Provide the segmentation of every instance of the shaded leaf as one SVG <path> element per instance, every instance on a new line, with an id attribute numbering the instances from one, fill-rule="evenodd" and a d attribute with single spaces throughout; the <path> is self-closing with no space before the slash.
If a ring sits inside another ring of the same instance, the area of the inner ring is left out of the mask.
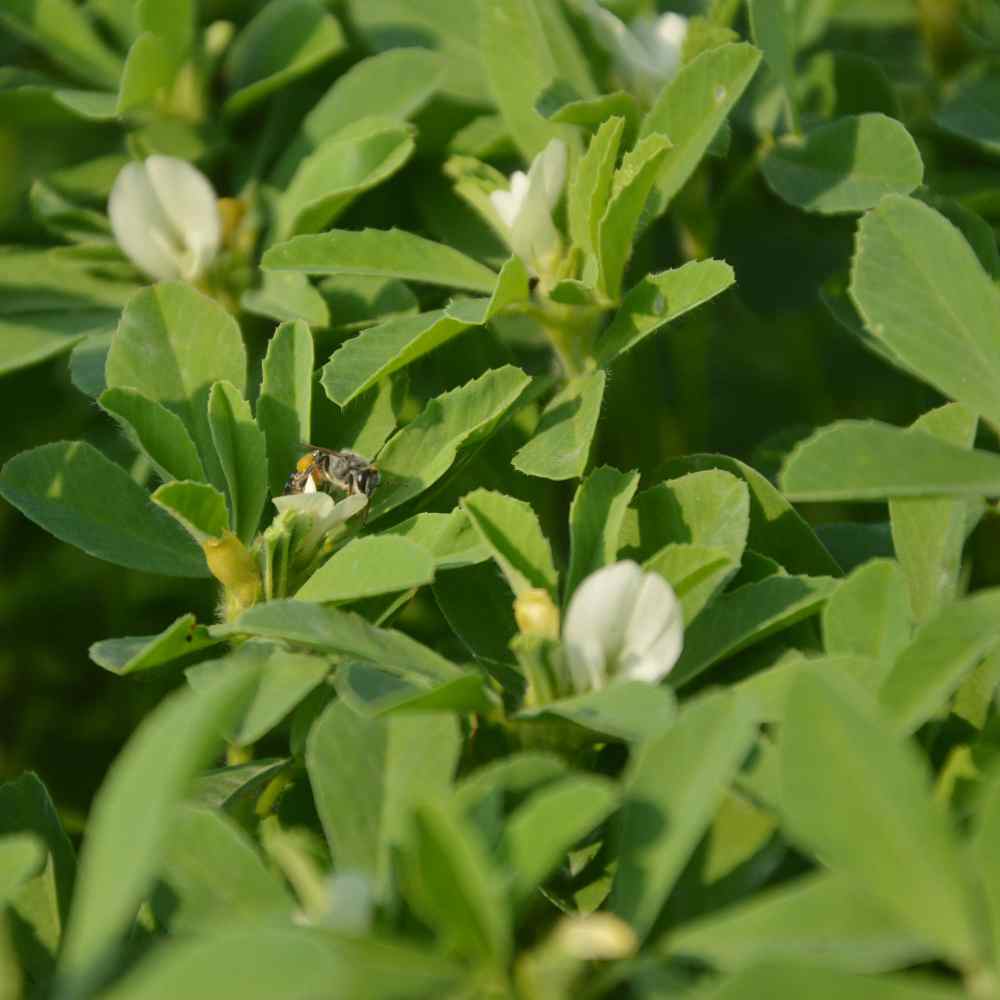
<path id="1" fill-rule="evenodd" d="M 199 577 L 209 575 L 203 554 L 182 529 L 149 502 L 149 496 L 123 469 L 85 442 L 49 444 L 23 453 L 8 461 L 0 474 L 0 491 L 6 500 L 41 527 L 91 555 L 119 565 L 168 576 Z"/>

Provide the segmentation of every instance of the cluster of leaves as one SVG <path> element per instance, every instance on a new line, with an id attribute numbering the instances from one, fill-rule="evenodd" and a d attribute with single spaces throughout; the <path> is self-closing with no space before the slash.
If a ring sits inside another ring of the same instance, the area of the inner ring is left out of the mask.
<path id="1" fill-rule="evenodd" d="M 0 997 L 332 996 L 349 998 L 630 996 L 947 998 L 1000 996 L 1000 786 L 995 692 L 1000 681 L 1000 595 L 976 544 L 995 531 L 1000 464 L 989 436 L 1000 424 L 1000 264 L 994 235 L 998 18 L 990 4 L 733 0 L 694 6 L 680 67 L 652 99 L 616 87 L 628 79 L 582 0 L 465 0 L 164 4 L 143 0 L 13 0 L 0 11 L 13 59 L 0 76 L 1 137 L 29 151 L 30 191 L 13 179 L 0 281 L 0 368 L 7 373 L 68 353 L 73 382 L 123 433 L 109 454 L 87 441 L 49 443 L 11 459 L 0 474 L 2 497 L 56 537 L 116 566 L 221 584 L 219 621 L 184 614 L 155 634 L 98 641 L 90 657 L 113 674 L 186 678 L 136 731 L 94 801 L 78 861 L 43 783 L 30 774 L 0 786 Z M 528 635 L 513 602 L 539 593 L 557 618 L 588 575 L 624 558 L 669 581 L 684 611 L 684 649 L 665 685 L 626 682 L 550 700 L 531 690 L 531 663 L 559 642 Z M 147 282 L 114 243 L 104 206 L 120 167 L 154 153 L 199 162 L 223 194 L 224 247 L 198 285 Z M 556 139 L 568 153 L 561 247 L 543 274 L 511 252 L 490 196 Z M 319 533 L 306 509 L 271 511 L 307 440 L 374 459 L 382 479 L 365 511 Z M 806 379 L 802 343 L 827 344 L 891 390 L 887 401 L 806 385 L 792 418 L 742 413 L 782 380 Z M 734 421 L 733 450 L 760 444 L 754 463 L 686 447 L 718 419 Z M 914 418 L 914 425 L 839 420 L 810 436 L 795 426 L 844 415 Z M 790 503 L 829 503 L 830 522 L 814 530 Z M 741 384 L 732 404 L 709 390 Z M 716 382 L 719 358 L 741 368 Z M 614 4 L 626 21 L 646 8 Z"/>

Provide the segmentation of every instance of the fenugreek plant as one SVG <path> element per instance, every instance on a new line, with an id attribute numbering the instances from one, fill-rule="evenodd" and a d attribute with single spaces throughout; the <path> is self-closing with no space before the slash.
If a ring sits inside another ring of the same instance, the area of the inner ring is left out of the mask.
<path id="1" fill-rule="evenodd" d="M 172 675 L 179 685 L 140 725 L 108 773 L 75 844 L 42 780 L 31 772 L 0 785 L 0 999 L 277 998 L 870 998 L 874 1000 L 1000 999 L 1000 781 L 996 690 L 1000 680 L 995 498 L 1000 496 L 1000 258 L 996 249 L 1000 10 L 989 0 L 708 0 L 665 6 L 648 0 L 202 0 L 8 0 L 0 6 L 0 148 L 25 151 L 0 202 L 0 366 L 8 380 L 41 361 L 63 366 L 103 421 L 90 440 L 55 440 L 12 457 L 0 472 L 0 495 L 28 519 L 98 560 L 159 576 L 213 581 L 216 616 L 185 612 L 154 634 L 104 638 L 89 657 L 125 685 Z"/>

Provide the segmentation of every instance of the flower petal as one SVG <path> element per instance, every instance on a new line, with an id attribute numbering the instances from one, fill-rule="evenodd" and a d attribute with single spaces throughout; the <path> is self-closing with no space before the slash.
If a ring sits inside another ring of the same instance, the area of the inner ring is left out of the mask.
<path id="1" fill-rule="evenodd" d="M 568 607 L 562 636 L 569 645 L 583 645 L 591 641 L 597 641 L 609 660 L 616 658 L 622 649 L 633 603 L 643 578 L 642 570 L 634 561 L 622 561 L 601 569 L 587 576 L 574 593 Z"/>
<path id="2" fill-rule="evenodd" d="M 567 151 L 565 143 L 560 139 L 553 139 L 535 159 L 532 165 L 532 171 L 537 163 L 548 212 L 551 214 L 561 195 L 566 175 Z M 531 177 L 529 172 L 529 182 Z"/>
<path id="3" fill-rule="evenodd" d="M 607 685 L 608 676 L 606 655 L 599 641 L 591 637 L 580 643 L 566 642 L 564 648 L 573 693 L 583 693 L 588 691 L 601 689 Z"/>
<path id="4" fill-rule="evenodd" d="M 143 164 L 133 162 L 125 165 L 117 176 L 109 197 L 108 211 L 113 233 L 121 249 L 138 268 L 155 280 L 171 280 L 182 276 L 169 239 L 153 239 L 152 233 L 168 234 L 170 229 L 170 223 L 160 204 Z"/>
<path id="5" fill-rule="evenodd" d="M 170 221 L 174 233 L 189 252 L 189 258 L 185 263 L 186 277 L 192 279 L 198 276 L 217 254 L 221 240 L 221 223 L 215 191 L 206 177 L 195 167 L 183 160 L 163 155 L 153 155 L 146 160 L 145 167 L 154 191 Z"/>
<path id="6" fill-rule="evenodd" d="M 656 683 L 669 673 L 679 657 L 683 647 L 683 617 L 681 605 L 672 587 L 656 573 L 646 573 L 632 612 L 617 677 Z"/>

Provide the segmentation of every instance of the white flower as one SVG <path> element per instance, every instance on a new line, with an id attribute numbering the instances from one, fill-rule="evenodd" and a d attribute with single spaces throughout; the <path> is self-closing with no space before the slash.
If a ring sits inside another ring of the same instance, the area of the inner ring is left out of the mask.
<path id="1" fill-rule="evenodd" d="M 221 223 L 216 194 L 207 178 L 196 168 L 181 159 L 155 154 L 142 162 L 130 162 L 118 174 L 109 199 L 109 216 L 115 237 L 122 250 L 138 268 L 156 280 L 197 280 L 218 252 L 221 239 Z"/>
<path id="2" fill-rule="evenodd" d="M 309 553 L 319 545 L 326 534 L 358 513 L 369 502 L 366 494 L 352 494 L 337 502 L 329 494 L 317 491 L 310 478 L 306 485 L 304 493 L 274 497 L 273 502 L 281 515 L 289 513 L 309 519 L 308 529 L 297 545 L 301 551 Z"/>
<path id="3" fill-rule="evenodd" d="M 561 237 L 552 220 L 552 212 L 558 202 L 565 180 L 567 151 L 563 140 L 553 139 L 532 161 L 527 174 L 521 171 L 514 172 L 510 178 L 508 191 L 497 190 L 490 193 L 490 200 L 504 227 L 507 241 L 512 251 L 537 275 L 548 270 L 561 248 Z"/>
<path id="4" fill-rule="evenodd" d="M 645 16 L 636 18 L 628 27 L 616 16 L 594 0 L 583 0 L 584 13 L 590 21 L 598 41 L 612 57 L 617 71 L 625 84 L 647 103 L 653 102 L 662 86 L 674 76 L 680 67 L 682 50 L 688 27 L 688 19 L 672 11 L 656 17 Z"/>
<path id="5" fill-rule="evenodd" d="M 588 576 L 575 591 L 568 607 L 562 635 L 567 664 L 574 689 L 578 693 L 602 688 L 615 679 L 636 680 L 657 684 L 676 663 L 683 647 L 683 623 L 681 606 L 671 586 L 659 574 L 643 572 L 635 562 L 623 561 L 603 568 Z"/>

